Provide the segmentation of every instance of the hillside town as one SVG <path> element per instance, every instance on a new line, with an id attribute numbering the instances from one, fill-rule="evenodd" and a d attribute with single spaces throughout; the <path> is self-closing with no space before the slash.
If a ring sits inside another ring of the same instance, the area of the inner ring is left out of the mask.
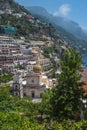
<path id="1" fill-rule="evenodd" d="M 57 85 L 58 84 L 57 80 L 57 76 L 61 73 L 60 60 L 59 56 L 63 57 L 63 54 L 64 50 L 68 48 L 68 43 L 61 39 L 57 39 L 58 45 L 55 44 L 55 39 L 51 36 L 50 31 L 49 35 L 42 29 L 41 30 L 42 35 L 37 33 L 37 34 L 33 32 L 33 34 L 29 34 L 31 40 L 26 40 L 25 36 L 20 36 L 20 38 L 16 39 L 12 38 L 14 37 L 12 36 L 16 34 L 16 29 L 12 26 L 11 26 L 9 21 L 8 20 L 8 25 L 0 25 L 0 33 L 1 31 L 0 40 L 0 76 L 3 76 L 7 74 L 11 74 L 13 78 L 14 79 L 9 82 L 10 86 L 10 90 L 12 95 L 16 95 L 21 98 L 22 98 L 25 96 L 29 96 L 33 98 L 41 98 L 41 96 L 44 92 L 47 89 L 51 89 Z M 45 25 L 46 23 L 43 22 L 43 23 L 39 20 L 34 18 L 32 15 L 26 12 L 22 11 L 17 12 L 9 6 L 8 1 L 7 4 L 3 5 L 3 1 L 2 0 L 0 7 L 1 5 L 0 15 L 8 14 L 18 19 L 22 17 L 24 17 L 33 25 L 31 26 L 42 28 L 43 25 L 44 26 L 50 27 L 47 25 Z M 46 54 L 49 56 L 45 56 L 44 48 L 52 48 L 55 46 L 56 49 L 58 53 L 58 56 L 54 51 Z M 40 39 L 41 36 L 41 40 L 37 40 L 35 39 Z M 54 63 L 56 68 L 54 69 Z M 55 36 L 57 35 L 56 33 Z"/>
<path id="2" fill-rule="evenodd" d="M 87 67 L 87 63 L 81 59 L 85 56 L 87 49 L 87 44 L 86 46 L 87 41 L 83 40 L 64 29 L 56 24 L 55 25 L 55 21 L 57 22 L 57 16 L 53 16 L 49 13 L 41 7 L 33 7 L 33 9 L 37 8 L 37 13 L 34 9 L 35 14 L 31 13 L 28 9 L 16 2 L 18 0 L 0 0 L 0 130 L 61 130 L 87 130 Z M 48 13 L 47 17 L 45 17 L 44 13 Z M 55 18 L 53 22 L 51 22 L 52 18 L 53 17 Z M 59 21 L 63 19 L 60 16 Z M 77 29 L 78 24 L 75 24 Z M 36 14 L 40 12 L 41 15 Z"/>
<path id="3" fill-rule="evenodd" d="M 46 34 L 46 33 L 41 36 L 42 40 L 29 40 L 29 42 L 25 42 L 25 38 L 24 36 L 20 36 L 20 39 L 15 39 L 10 35 L 14 35 L 16 32 L 15 28 L 10 25 L 9 26 L 9 22 L 8 22 L 8 26 L 0 25 L 0 29 L 2 34 L 4 33 L 6 35 L 1 35 L 0 38 L 0 74 L 4 76 L 3 72 L 6 73 L 10 73 L 13 75 L 13 79 L 10 85 L 11 87 L 11 92 L 13 95 L 17 95 L 21 98 L 23 98 L 25 96 L 29 96 L 33 98 L 40 98 L 42 94 L 45 90 L 49 88 L 50 89 L 57 85 L 57 81 L 56 76 L 57 75 L 61 73 L 60 65 L 60 61 L 58 55 L 57 57 L 56 53 L 50 53 L 48 58 L 44 56 L 44 47 L 51 47 L 56 46 L 58 52 L 62 57 L 64 49 L 67 49 L 67 45 L 68 46 L 66 42 L 60 39 L 58 39 L 58 43 L 62 43 L 60 47 L 56 45 L 55 46 L 55 42 L 50 35 Z M 20 12 L 18 13 L 14 10 L 9 7 L 9 5 L 6 5 L 6 7 L 4 6 L 0 12 L 1 15 L 6 14 L 8 14 L 16 17 L 17 19 L 23 17 L 24 15 L 33 26 L 40 26 L 40 23 L 44 25 L 47 23 L 42 23 L 40 20 L 36 19 L 31 15 L 26 13 L 27 12 Z M 54 73 L 55 74 L 54 78 L 51 74 L 54 70 L 53 69 L 54 64 L 52 63 L 51 59 L 53 59 L 57 67 Z M 31 37 L 36 38 L 36 39 L 41 35 L 35 34 L 31 35 Z M 46 40 L 44 42 L 43 38 L 44 39 Z M 3 5 L 3 0 L 2 3 Z"/>
<path id="4" fill-rule="evenodd" d="M 24 40 L 16 40 L 14 39 L 10 36 L 0 36 L 0 75 L 2 76 L 6 73 L 11 73 L 13 76 L 13 80 L 11 84 L 11 92 L 13 95 L 17 95 L 21 98 L 24 96 L 30 96 L 34 98 L 40 98 L 42 93 L 48 88 L 50 89 L 57 84 L 57 82 L 56 78 L 51 78 L 49 75 L 49 74 L 52 70 L 52 64 L 49 58 L 44 57 L 42 48 L 45 44 L 44 42 L 40 41 L 34 42 L 36 41 L 31 41 L 30 46 L 31 47 L 26 47 L 29 46 L 29 43 L 25 43 Z M 45 67 L 49 68 L 48 70 L 44 71 L 44 68 L 47 68 Z M 38 47 L 38 43 L 39 45 L 41 47 Z M 57 62 L 58 62 L 57 58 L 56 61 Z M 59 72 L 60 74 L 60 69 Z M 51 44 L 50 42 L 49 44 Z"/>
<path id="5" fill-rule="evenodd" d="M 0 37 L 0 76 L 2 76 L 7 73 L 11 73 L 13 75 L 13 79 L 10 83 L 11 90 L 11 94 L 19 96 L 21 98 L 23 98 L 25 96 L 29 96 L 33 98 L 41 98 L 42 92 L 43 94 L 46 89 L 51 89 L 57 85 L 58 84 L 57 79 L 56 77 L 61 73 L 60 60 L 56 54 L 49 54 L 49 58 L 45 58 L 43 50 L 44 46 L 50 47 L 48 46 L 53 46 L 54 42 L 50 40 L 48 42 L 38 41 L 30 41 L 30 43 L 27 43 L 25 42 L 23 37 L 20 38 L 22 39 L 13 39 L 12 36 L 2 35 Z M 66 49 L 66 44 L 64 44 L 64 45 L 58 48 L 58 52 L 62 57 L 63 55 L 63 50 Z M 53 72 L 53 67 L 54 65 L 51 60 L 53 58 L 55 63 L 57 67 L 55 71 L 55 75 L 54 78 L 51 74 L 52 70 Z M 84 73 L 82 70 L 82 75 L 83 77 L 82 79 L 85 83 L 87 78 L 86 70 L 84 70 Z M 85 84 L 84 87 L 85 91 L 87 91 L 86 86 Z"/>
<path id="6" fill-rule="evenodd" d="M 29 39 L 26 40 L 26 36 L 21 36 L 17 39 L 12 36 L 16 34 L 16 29 L 12 26 L 11 26 L 9 21 L 8 20 L 7 25 L 0 25 L 0 33 L 1 31 L 0 40 L 0 76 L 2 76 L 8 73 L 12 74 L 13 78 L 14 79 L 10 82 L 11 90 L 11 94 L 16 95 L 18 95 L 21 99 L 25 96 L 29 96 L 33 98 L 41 98 L 42 92 L 43 94 L 46 89 L 50 89 L 54 87 L 58 84 L 57 78 L 61 71 L 60 61 L 61 57 L 63 61 L 64 56 L 64 50 L 66 50 L 70 48 L 69 44 L 64 40 L 60 38 L 61 37 L 57 34 L 55 32 L 53 37 L 50 31 L 51 31 L 52 27 L 48 25 L 44 22 L 42 22 L 38 19 L 36 19 L 23 8 L 22 10 L 18 8 L 16 10 L 9 5 L 7 1 L 5 5 L 3 5 L 3 1 L 1 1 L 1 7 L 0 14 L 1 16 L 5 14 L 11 15 L 17 19 L 24 17 L 27 19 L 29 23 L 31 23 L 34 28 L 37 27 L 42 28 L 44 24 L 48 28 L 49 28 L 48 34 L 46 31 L 45 33 L 43 29 L 40 30 L 42 34 L 37 33 L 33 32 L 34 33 L 29 34 Z M 82 79 L 86 84 L 86 75 L 87 71 L 82 68 L 82 75 Z M 50 48 L 48 47 L 55 48 L 56 48 L 56 52 L 51 50 L 50 52 L 45 52 L 48 51 L 43 49 Z M 84 88 L 86 92 L 86 85 L 84 85 Z M 56 39 L 56 41 L 54 37 L 58 38 Z"/>
<path id="7" fill-rule="evenodd" d="M 20 38 L 13 39 L 15 38 L 12 36 L 16 34 L 16 31 L 14 27 L 10 25 L 9 21 L 8 20 L 8 25 L 0 25 L 0 33 L 1 31 L 0 40 L 0 76 L 4 76 L 3 75 L 8 73 L 12 74 L 13 78 L 13 79 L 10 83 L 11 90 L 11 94 L 16 95 L 21 98 L 22 98 L 25 96 L 29 96 L 33 98 L 41 98 L 42 92 L 43 94 L 46 89 L 51 89 L 57 85 L 58 83 L 57 78 L 58 76 L 61 72 L 60 59 L 62 58 L 63 60 L 64 56 L 64 50 L 66 50 L 70 48 L 69 44 L 64 40 L 61 39 L 59 35 L 55 34 L 55 35 L 57 38 L 56 42 L 51 35 L 52 34 L 43 34 L 44 30 L 41 30 L 42 32 L 41 36 L 40 34 L 33 33 L 35 34 L 29 34 L 31 40 L 26 40 L 25 36 L 20 36 Z M 39 24 L 45 25 L 48 27 L 43 21 L 43 23 L 39 20 L 34 18 L 31 14 L 27 14 L 26 12 L 20 12 L 18 13 L 16 12 L 6 5 L 5 9 L 0 10 L 0 14 L 2 15 L 4 14 L 8 14 L 13 16 L 17 18 L 17 19 L 22 17 L 25 16 L 28 20 L 34 27 L 38 27 L 42 25 Z M 82 80 L 86 83 L 86 80 L 87 76 L 86 75 L 87 71 L 82 67 L 82 76 Z M 55 48 L 56 48 L 56 53 L 53 49 L 53 52 L 46 52 L 48 53 L 46 57 L 45 53 L 44 48 L 50 48 L 48 47 Z M 87 90 L 86 84 L 83 87 L 86 92 Z M 41 40 L 37 38 L 41 37 Z M 54 75 L 52 74 L 54 71 Z M 54 68 L 55 65 L 55 70 Z"/>

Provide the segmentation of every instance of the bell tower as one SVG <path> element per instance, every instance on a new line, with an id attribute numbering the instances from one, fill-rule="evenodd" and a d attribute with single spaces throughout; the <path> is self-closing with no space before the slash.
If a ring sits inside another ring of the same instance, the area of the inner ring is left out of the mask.
<path id="1" fill-rule="evenodd" d="M 17 74 L 15 75 L 14 75 L 13 79 L 12 90 L 11 90 L 13 95 L 17 95 L 19 98 L 23 98 L 23 92 L 22 81 L 22 77 L 18 77 L 20 76 Z"/>

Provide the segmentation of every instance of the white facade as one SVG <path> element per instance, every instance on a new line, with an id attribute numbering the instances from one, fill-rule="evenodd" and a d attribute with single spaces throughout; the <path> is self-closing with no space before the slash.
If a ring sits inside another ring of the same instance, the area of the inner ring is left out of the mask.
<path id="1" fill-rule="evenodd" d="M 17 95 L 21 98 L 24 96 L 30 96 L 32 98 L 41 98 L 42 95 L 47 88 L 51 89 L 53 87 L 53 83 L 51 79 L 50 81 L 46 75 L 42 73 L 42 69 L 40 65 L 38 64 L 34 65 L 28 65 L 27 68 L 27 72 L 25 76 L 24 75 L 22 79 L 17 73 L 13 78 L 13 84 L 11 88 L 12 88 L 12 93 L 13 95 Z"/>
<path id="2" fill-rule="evenodd" d="M 13 78 L 12 93 L 13 95 L 17 95 L 21 98 L 24 96 L 29 96 L 33 98 L 40 98 L 42 94 L 45 90 L 46 88 L 46 84 L 43 84 L 42 86 L 42 74 L 40 72 L 36 72 L 32 71 L 32 67 L 30 65 L 30 70 L 28 70 L 28 72 L 26 76 L 25 77 L 25 81 L 22 81 L 24 80 L 17 75 L 16 74 Z"/>

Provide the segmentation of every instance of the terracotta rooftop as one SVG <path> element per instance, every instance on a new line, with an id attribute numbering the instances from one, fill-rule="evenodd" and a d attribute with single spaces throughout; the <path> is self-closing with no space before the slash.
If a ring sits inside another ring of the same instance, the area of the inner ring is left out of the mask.
<path id="1" fill-rule="evenodd" d="M 87 70 L 83 70 L 81 74 L 82 74 L 82 80 L 84 83 L 84 85 L 82 87 L 85 93 L 87 94 Z"/>
<path id="2" fill-rule="evenodd" d="M 81 72 L 82 76 L 82 81 L 87 81 L 87 70 L 84 70 Z"/>

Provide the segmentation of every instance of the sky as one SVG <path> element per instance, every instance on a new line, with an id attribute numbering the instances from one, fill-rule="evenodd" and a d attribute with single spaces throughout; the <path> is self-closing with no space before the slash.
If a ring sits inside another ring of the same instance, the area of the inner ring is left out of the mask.
<path id="1" fill-rule="evenodd" d="M 55 16 L 60 16 L 65 17 L 76 22 L 82 27 L 85 29 L 87 29 L 87 0 L 15 0 L 16 2 L 26 7 L 31 6 L 39 6 L 44 7 L 47 11 Z"/>

